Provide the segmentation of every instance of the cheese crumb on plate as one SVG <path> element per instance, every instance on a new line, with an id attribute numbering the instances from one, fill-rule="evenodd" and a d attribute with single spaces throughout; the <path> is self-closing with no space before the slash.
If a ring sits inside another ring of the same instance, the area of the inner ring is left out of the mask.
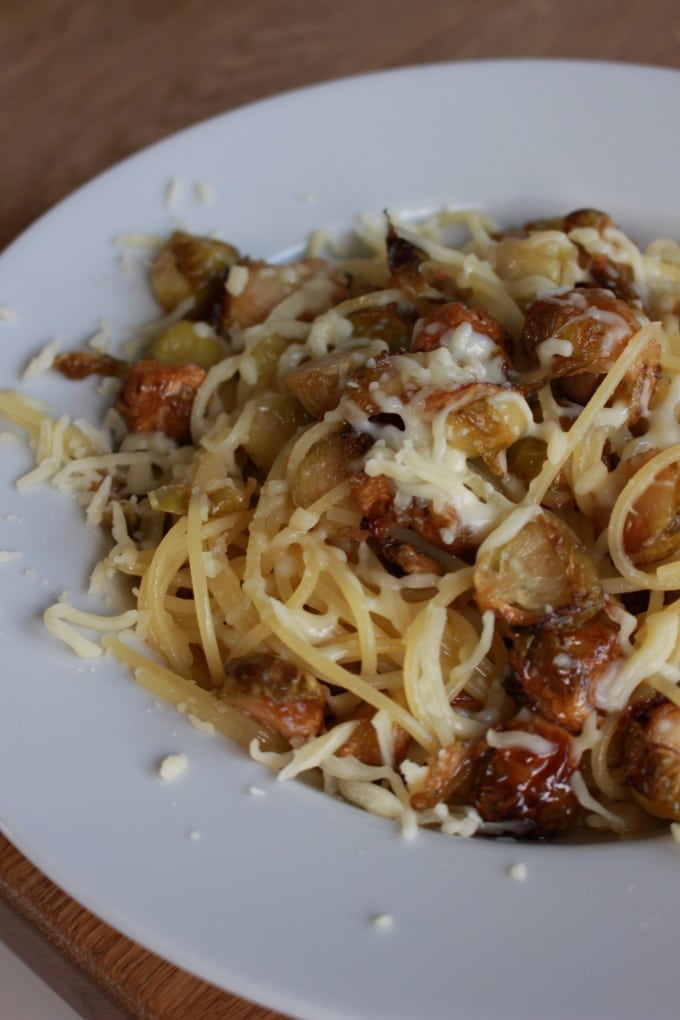
<path id="1" fill-rule="evenodd" d="M 188 767 L 188 758 L 184 753 L 167 755 L 161 762 L 159 768 L 159 773 L 162 779 L 167 780 L 171 780 L 176 778 L 182 774 Z"/>

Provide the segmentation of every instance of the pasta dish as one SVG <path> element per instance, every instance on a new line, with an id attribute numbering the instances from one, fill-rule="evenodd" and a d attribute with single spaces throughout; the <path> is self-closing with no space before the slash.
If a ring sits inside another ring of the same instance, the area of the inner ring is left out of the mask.
<path id="1" fill-rule="evenodd" d="M 29 432 L 36 465 L 18 484 L 51 483 L 76 494 L 89 525 L 106 528 L 112 545 L 91 576 L 91 591 L 102 593 L 115 578 L 127 580 L 134 608 L 114 616 L 86 614 L 64 599 L 46 610 L 47 627 L 82 656 L 109 651 L 133 671 L 139 683 L 178 706 L 200 726 L 227 734 L 283 779 L 304 774 L 332 794 L 400 824 L 406 834 L 426 825 L 451 834 L 545 838 L 582 830 L 629 836 L 680 820 L 680 385 L 680 247 L 660 238 L 642 250 L 606 213 L 586 209 L 502 231 L 480 212 L 444 211 L 415 225 L 390 215 L 360 218 L 350 244 L 317 233 L 300 259 L 282 265 L 249 258 L 224 241 L 177 231 L 159 244 L 150 267 L 150 285 L 163 317 L 139 334 L 134 354 L 104 350 L 50 351 L 45 364 L 73 380 L 96 375 L 110 396 L 102 423 L 50 417 L 43 404 L 15 390 L 0 393 L 0 411 Z"/>

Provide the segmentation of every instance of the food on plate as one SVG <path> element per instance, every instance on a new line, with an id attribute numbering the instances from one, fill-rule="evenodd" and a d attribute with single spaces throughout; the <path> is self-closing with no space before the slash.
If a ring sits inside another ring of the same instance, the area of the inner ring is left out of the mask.
<path id="1" fill-rule="evenodd" d="M 21 484 L 46 480 L 77 493 L 89 524 L 105 528 L 113 543 L 92 574 L 91 590 L 102 593 L 111 578 L 128 577 L 134 608 L 114 618 L 94 617 L 63 601 L 45 614 L 50 629 L 83 655 L 106 649 L 132 668 L 139 682 L 237 740 L 283 778 L 306 774 L 327 791 L 401 824 L 407 834 L 424 825 L 450 833 L 546 838 L 587 830 L 628 837 L 680 817 L 680 247 L 661 239 L 642 249 L 604 212 L 586 209 L 501 231 L 481 213 L 444 211 L 414 225 L 395 216 L 360 218 L 351 245 L 314 238 L 299 259 L 286 264 L 252 259 L 229 243 L 175 231 L 157 251 L 150 269 L 150 285 L 163 315 L 133 356 L 75 350 L 54 356 L 52 368 L 73 381 L 102 376 L 115 391 L 98 427 L 50 417 L 32 400 L 9 390 L 0 395 L 0 410 L 28 430 L 37 466 Z M 105 632 L 93 643 L 81 630 Z"/>

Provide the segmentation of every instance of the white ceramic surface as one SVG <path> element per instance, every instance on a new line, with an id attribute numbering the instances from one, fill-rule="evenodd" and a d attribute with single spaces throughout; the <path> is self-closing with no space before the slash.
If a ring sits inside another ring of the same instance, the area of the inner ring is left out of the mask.
<path id="1" fill-rule="evenodd" d="M 22 556 L 0 564 L 0 827 L 15 844 L 70 894 L 140 943 L 216 984 L 305 1020 L 572 1019 L 660 1020 L 678 1015 L 679 847 L 669 836 L 625 844 L 562 846 L 460 840 L 430 832 L 406 842 L 392 825 L 295 783 L 280 783 L 221 739 L 199 733 L 170 708 L 158 705 L 111 660 L 78 661 L 43 630 L 40 612 L 65 588 L 83 608 L 94 603 L 82 592 L 99 544 L 70 499 L 43 487 L 18 495 L 12 483 L 30 462 L 19 443 L 0 443 L 0 548 Z M 481 205 L 506 222 L 589 205 L 604 207 L 639 238 L 680 233 L 679 142 L 680 76 L 675 72 L 599 64 L 530 61 L 436 65 L 347 80 L 273 99 L 209 121 L 155 146 L 98 178 L 45 216 L 0 258 L 0 303 L 18 311 L 16 321 L 0 321 L 0 385 L 15 385 L 28 357 L 57 334 L 67 349 L 85 341 L 103 316 L 118 335 L 152 311 L 140 277 L 120 272 L 115 236 L 127 231 L 168 232 L 176 214 L 198 231 L 217 229 L 252 256 L 273 256 L 295 246 L 317 225 L 340 230 L 361 210 L 428 210 L 444 204 Z M 95 384 L 74 384 L 46 375 L 25 387 L 60 410 L 97 415 Z M 180 750 L 188 754 L 189 770 L 173 782 L 161 782 L 156 767 L 163 755 Z M 182 184 L 173 214 L 165 205 L 166 188 L 173 177 Z M 524 882 L 509 877 L 508 868 L 521 860 L 527 868 Z M 211 184 L 213 200 L 199 202 L 194 185 Z M 395 920 L 390 928 L 374 927 L 372 918 L 387 912 Z"/>

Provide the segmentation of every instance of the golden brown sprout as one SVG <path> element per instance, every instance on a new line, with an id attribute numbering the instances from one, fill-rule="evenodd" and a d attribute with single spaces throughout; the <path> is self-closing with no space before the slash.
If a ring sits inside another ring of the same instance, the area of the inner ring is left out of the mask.
<path id="1" fill-rule="evenodd" d="M 634 504 L 624 523 L 623 542 L 625 551 L 637 566 L 653 563 L 666 558 L 676 552 L 680 546 L 680 464 L 676 462 L 659 471 L 653 480 Z M 622 462 L 620 469 L 626 482 L 659 451 L 651 450 Z"/>
<path id="2" fill-rule="evenodd" d="M 437 803 L 464 803 L 469 800 L 471 787 L 479 758 L 486 746 L 483 741 L 474 741 L 469 740 L 456 742 L 444 748 L 427 761 L 428 771 L 423 787 L 411 796 L 411 805 L 415 811 L 431 810 Z"/>
<path id="3" fill-rule="evenodd" d="M 510 667 L 504 679 L 504 687 L 519 706 L 527 707 L 544 718 L 560 725 L 571 733 L 579 733 L 596 703 L 598 684 L 606 674 L 610 666 L 622 656 L 616 627 L 603 612 L 572 630 L 562 629 L 558 631 L 548 628 L 513 631 L 509 660 Z"/>
<path id="4" fill-rule="evenodd" d="M 314 317 L 344 299 L 348 292 L 347 277 L 340 269 L 321 259 L 309 258 L 295 263 L 280 265 L 249 261 L 241 263 L 245 276 L 244 285 L 238 293 L 225 292 L 222 311 L 221 328 L 224 333 L 233 327 L 246 328 L 263 322 L 278 304 L 305 285 L 313 281 L 318 285 L 308 314 Z"/>
<path id="5" fill-rule="evenodd" d="M 573 628 L 594 615 L 604 606 L 604 596 L 595 565 L 588 552 L 571 529 L 552 513 L 543 509 L 528 521 L 503 545 L 480 550 L 475 568 L 474 579 L 477 603 L 482 612 L 490 609 L 501 619 L 511 626 L 528 626 L 543 625 L 561 628 Z"/>
<path id="6" fill-rule="evenodd" d="M 115 405 L 131 432 L 161 431 L 181 444 L 190 441 L 190 417 L 195 393 L 205 377 L 205 370 L 195 365 L 164 365 L 154 361 L 142 360 L 131 365 L 126 373 Z"/>
<path id="7" fill-rule="evenodd" d="M 163 334 L 152 343 L 147 355 L 149 359 L 170 365 L 187 364 L 195 364 L 207 370 L 224 358 L 226 352 L 222 343 L 208 332 L 206 336 L 201 330 L 201 325 L 187 320 L 179 320 L 171 325 Z"/>
<path id="8" fill-rule="evenodd" d="M 414 326 L 417 320 L 417 313 L 411 308 L 402 307 L 393 303 L 386 305 L 369 305 L 352 312 L 347 316 L 352 325 L 354 337 L 385 341 L 391 354 L 408 350 Z"/>
<path id="9" fill-rule="evenodd" d="M 571 291 L 538 299 L 527 308 L 521 343 L 526 355 L 544 369 L 548 378 L 559 379 L 559 392 L 578 403 L 585 403 L 593 394 L 603 375 L 611 369 L 628 342 L 639 330 L 640 324 L 629 305 L 603 288 L 578 288 Z M 623 399 L 631 409 L 631 420 L 637 420 L 644 404 L 654 390 L 659 373 L 660 348 L 655 338 L 651 337 L 637 363 L 626 373 L 612 399 Z M 568 350 L 564 353 L 550 349 L 556 341 L 564 342 Z"/>
<path id="10" fill-rule="evenodd" d="M 451 409 L 446 414 L 446 437 L 449 444 L 469 457 L 480 457 L 494 474 L 501 476 L 507 471 L 505 461 L 498 456 L 515 442 L 525 431 L 527 424 L 526 406 L 518 400 L 519 391 L 489 383 L 469 383 L 452 392 L 434 391 L 427 396 L 424 402 L 424 410 L 427 415 L 434 415 L 447 406 Z"/>
<path id="11" fill-rule="evenodd" d="M 555 294 L 535 300 L 527 309 L 521 343 L 525 353 L 537 363 L 541 363 L 541 344 L 548 340 L 560 339 L 572 346 L 569 354 L 552 354 L 553 371 L 556 376 L 573 375 L 584 372 L 595 375 L 607 372 L 613 365 L 628 341 L 639 330 L 639 322 L 628 305 L 601 288 L 577 288 L 565 293 Z"/>
<path id="12" fill-rule="evenodd" d="M 300 426 L 308 424 L 309 419 L 296 399 L 291 395 L 275 392 L 262 393 L 256 398 L 257 406 L 250 425 L 247 439 L 244 443 L 245 452 L 262 472 L 268 472 L 285 443 L 293 436 Z"/>
<path id="13" fill-rule="evenodd" d="M 362 471 L 352 473 L 350 480 L 351 490 L 361 517 L 361 527 L 377 539 L 382 556 L 406 573 L 443 573 L 443 558 L 436 551 L 443 550 L 452 555 L 470 548 L 472 540 L 470 532 L 461 525 L 458 515 L 452 507 L 444 507 L 436 512 L 429 502 L 413 500 L 405 507 L 396 508 L 394 487 L 384 475 L 371 476 Z M 446 542 L 442 537 L 442 531 L 448 536 Z"/>
<path id="14" fill-rule="evenodd" d="M 371 706 L 364 704 L 354 712 L 343 718 L 343 721 L 358 719 L 358 724 L 348 739 L 335 753 L 341 757 L 353 756 L 365 764 L 373 766 L 380 766 L 383 761 L 377 734 L 371 720 L 375 714 L 375 709 Z M 404 759 L 411 740 L 410 736 L 400 725 L 392 724 L 393 752 L 393 764 L 397 765 Z"/>
<path id="15" fill-rule="evenodd" d="M 366 364 L 360 365 L 346 381 L 346 394 L 368 417 L 382 413 L 382 406 L 375 397 L 378 392 L 381 400 L 394 397 L 405 404 L 415 391 L 404 389 L 404 381 L 395 367 L 395 361 L 389 354 L 383 352 Z"/>
<path id="16" fill-rule="evenodd" d="M 493 346 L 493 356 L 498 358 L 505 373 L 509 372 L 512 347 L 512 340 L 504 327 L 493 316 L 481 309 L 469 307 L 460 302 L 449 302 L 438 307 L 421 320 L 416 327 L 411 345 L 411 351 L 430 351 L 440 347 L 448 334 L 463 324 L 468 324 L 475 333 L 488 337 Z"/>
<path id="17" fill-rule="evenodd" d="M 579 250 L 579 264 L 588 270 L 592 283 L 597 287 L 608 289 L 617 297 L 629 303 L 639 303 L 639 296 L 634 281 L 632 266 L 624 263 L 619 263 L 602 253 L 589 254 L 584 247 L 577 242 L 574 242 Z M 610 228 L 618 229 L 609 215 L 596 209 L 585 208 L 573 212 L 566 216 L 563 223 L 563 231 L 568 234 L 575 229 L 589 228 L 594 229 L 601 236 Z"/>
<path id="18" fill-rule="evenodd" d="M 309 506 L 331 489 L 340 484 L 348 477 L 346 445 L 340 432 L 333 432 L 313 444 L 302 459 L 291 485 L 291 496 L 296 506 L 305 508 Z"/>
<path id="19" fill-rule="evenodd" d="M 303 743 L 320 733 L 323 728 L 325 699 L 323 688 L 315 678 L 298 670 L 293 664 L 272 653 L 254 653 L 229 661 L 225 667 L 225 683 L 218 693 L 220 698 L 266 727 L 279 733 L 295 745 Z"/>
<path id="20" fill-rule="evenodd" d="M 177 231 L 173 233 L 163 246 L 152 265 L 150 275 L 151 287 L 158 303 L 164 311 L 171 312 L 188 299 L 192 299 L 191 317 L 198 319 L 205 317 L 220 298 L 228 271 L 238 258 L 238 252 L 233 246 L 217 240 Z"/>
<path id="21" fill-rule="evenodd" d="M 547 454 L 547 444 L 538 438 L 524 435 L 509 447 L 506 454 L 507 469 L 509 474 L 518 477 L 528 489 L 530 483 L 540 472 L 545 463 Z M 575 501 L 573 492 L 563 471 L 562 470 L 551 484 L 542 501 L 542 505 L 551 510 L 560 510 L 574 505 Z"/>
<path id="22" fill-rule="evenodd" d="M 592 228 L 602 235 L 605 230 L 615 226 L 614 222 L 608 214 L 600 210 L 593 208 L 585 207 L 573 211 L 565 216 L 562 224 L 562 228 L 565 233 L 570 233 L 572 230 L 584 228 Z"/>
<path id="23" fill-rule="evenodd" d="M 334 409 L 338 404 L 350 378 L 366 356 L 362 352 L 338 350 L 318 359 L 304 363 L 288 372 L 283 378 L 283 383 L 298 399 L 312 417 L 321 419 L 327 411 Z"/>
<path id="24" fill-rule="evenodd" d="M 419 297 L 427 290 L 428 284 L 426 278 L 421 275 L 420 268 L 422 264 L 428 257 L 424 251 L 398 234 L 392 223 L 388 221 L 386 237 L 386 250 L 388 267 L 390 271 L 393 286 L 400 288 L 412 297 Z"/>
<path id="25" fill-rule="evenodd" d="M 621 723 L 624 774 L 635 798 L 647 812 L 661 818 L 680 822 L 680 708 L 660 695 L 633 703 L 626 712 Z"/>
<path id="26" fill-rule="evenodd" d="M 499 728 L 499 732 L 517 731 L 534 734 L 548 742 L 549 751 L 540 754 L 523 746 L 489 747 L 482 753 L 476 766 L 469 799 L 484 821 L 505 827 L 517 835 L 530 838 L 542 838 L 555 836 L 568 827 L 577 811 L 579 804 L 569 781 L 575 768 L 569 736 L 563 729 L 536 717 L 529 722 L 515 722 Z"/>

